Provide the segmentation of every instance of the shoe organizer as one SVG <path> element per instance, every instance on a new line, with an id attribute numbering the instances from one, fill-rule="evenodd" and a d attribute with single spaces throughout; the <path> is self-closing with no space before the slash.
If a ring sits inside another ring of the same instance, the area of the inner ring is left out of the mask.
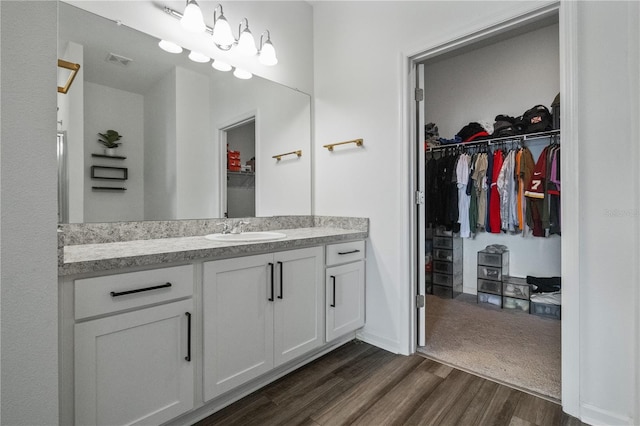
<path id="1" fill-rule="evenodd" d="M 503 297 L 503 302 L 502 307 L 506 310 L 519 311 L 529 313 L 530 306 L 530 302 L 527 300 L 520 299 L 508 297 Z"/>
<path id="2" fill-rule="evenodd" d="M 502 294 L 505 296 L 521 299 L 529 300 L 530 296 L 530 285 L 525 283 L 523 284 L 519 284 L 515 282 L 508 280 L 502 281 Z"/>
<path id="3" fill-rule="evenodd" d="M 478 292 L 477 295 L 477 301 L 480 305 L 480 303 L 490 305 L 495 307 L 500 308 L 502 303 L 502 297 L 497 295 Z"/>
<path id="4" fill-rule="evenodd" d="M 478 265 L 490 266 L 495 267 L 502 268 L 504 275 L 508 275 L 509 271 L 509 252 L 507 251 L 500 253 L 490 253 L 484 250 L 478 252 Z"/>
<path id="5" fill-rule="evenodd" d="M 433 295 L 444 298 L 453 298 L 453 288 L 451 287 L 446 287 L 437 285 L 433 285 Z"/>
<path id="6" fill-rule="evenodd" d="M 502 295 L 501 290 L 502 286 L 500 281 L 494 281 L 490 280 L 478 279 L 477 285 L 477 289 L 479 292 L 488 293 L 499 295 Z"/>
<path id="7" fill-rule="evenodd" d="M 490 280 L 501 281 L 503 276 L 502 269 L 503 268 L 480 265 L 478 265 L 477 278 L 480 279 L 486 279 Z"/>
<path id="8" fill-rule="evenodd" d="M 561 305 L 556 305 L 539 303 L 531 302 L 530 313 L 536 315 L 544 317 L 551 318 L 559 320 L 561 319 Z"/>

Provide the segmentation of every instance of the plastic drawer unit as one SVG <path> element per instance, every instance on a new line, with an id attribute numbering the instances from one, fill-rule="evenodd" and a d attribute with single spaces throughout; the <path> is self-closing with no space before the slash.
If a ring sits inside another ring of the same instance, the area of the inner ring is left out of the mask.
<path id="1" fill-rule="evenodd" d="M 546 304 L 542 303 L 537 303 L 532 301 L 530 304 L 530 313 L 536 315 L 544 317 L 551 318 L 559 320 L 561 319 L 561 305 Z"/>
<path id="2" fill-rule="evenodd" d="M 454 298 L 462 293 L 463 270 L 462 255 L 462 240 L 451 232 L 441 228 L 436 228 L 433 233 L 433 237 L 432 288 L 433 294 L 445 298 Z"/>
<path id="3" fill-rule="evenodd" d="M 509 273 L 509 254 L 508 250 L 501 252 L 496 252 L 485 249 L 477 252 L 477 290 L 478 294 L 483 293 L 488 293 L 502 297 L 503 293 L 503 279 L 507 277 Z M 477 300 L 481 304 L 479 296 Z M 501 306 L 505 302 L 501 301 Z"/>

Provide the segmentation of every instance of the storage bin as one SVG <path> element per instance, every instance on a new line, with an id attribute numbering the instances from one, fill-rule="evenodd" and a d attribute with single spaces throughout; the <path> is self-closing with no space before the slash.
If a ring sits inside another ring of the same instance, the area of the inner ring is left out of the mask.
<path id="1" fill-rule="evenodd" d="M 508 310 L 519 311 L 529 313 L 530 306 L 530 302 L 527 300 L 508 297 L 503 296 L 502 306 L 504 310 Z"/>
<path id="2" fill-rule="evenodd" d="M 452 275 L 439 273 L 434 272 L 432 275 L 432 282 L 437 285 L 448 286 L 450 286 L 449 287 L 453 285 L 453 277 Z"/>
<path id="3" fill-rule="evenodd" d="M 435 285 L 433 285 L 433 295 L 444 298 L 452 298 L 454 297 L 453 292 L 453 288 L 451 287 L 447 287 Z"/>
<path id="4" fill-rule="evenodd" d="M 450 237 L 442 237 L 434 236 L 433 241 L 433 247 L 436 248 L 452 249 L 453 247 L 453 239 Z"/>
<path id="5" fill-rule="evenodd" d="M 502 297 L 497 295 L 490 294 L 479 292 L 477 294 L 477 302 L 480 304 L 484 304 L 496 307 L 497 308 L 501 308 L 502 301 Z"/>
<path id="6" fill-rule="evenodd" d="M 433 260 L 433 272 L 439 273 L 450 274 L 461 274 L 463 265 L 461 261 L 455 262 L 451 262 Z"/>
<path id="7" fill-rule="evenodd" d="M 498 281 L 502 281 L 502 269 L 500 268 L 482 265 L 478 265 L 478 269 L 477 274 L 478 279 L 486 279 Z"/>
<path id="8" fill-rule="evenodd" d="M 503 277 L 502 288 L 502 294 L 505 296 L 521 299 L 529 300 L 530 296 L 530 285 L 526 283 L 519 283 L 507 277 Z"/>
<path id="9" fill-rule="evenodd" d="M 443 249 L 433 249 L 433 259 L 436 260 L 452 262 L 453 260 L 453 250 Z"/>
<path id="10" fill-rule="evenodd" d="M 482 279 L 478 279 L 477 290 L 484 293 L 489 293 L 498 295 L 502 295 L 502 284 L 500 281 L 486 280 Z"/>
<path id="11" fill-rule="evenodd" d="M 478 265 L 492 266 L 502 268 L 502 275 L 509 275 L 509 252 L 507 251 L 500 253 L 490 253 L 483 250 L 478 252 Z"/>
<path id="12" fill-rule="evenodd" d="M 530 305 L 530 313 L 536 315 L 544 317 L 556 319 L 561 320 L 561 305 L 553 305 L 549 304 L 537 303 L 532 301 Z"/>

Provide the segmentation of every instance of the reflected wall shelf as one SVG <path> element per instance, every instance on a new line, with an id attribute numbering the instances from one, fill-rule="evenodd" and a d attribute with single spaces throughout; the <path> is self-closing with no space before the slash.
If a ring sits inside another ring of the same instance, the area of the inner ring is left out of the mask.
<path id="1" fill-rule="evenodd" d="M 109 155 L 92 153 L 92 157 L 109 158 L 123 160 L 127 158 L 128 157 L 122 156 L 113 156 Z"/>

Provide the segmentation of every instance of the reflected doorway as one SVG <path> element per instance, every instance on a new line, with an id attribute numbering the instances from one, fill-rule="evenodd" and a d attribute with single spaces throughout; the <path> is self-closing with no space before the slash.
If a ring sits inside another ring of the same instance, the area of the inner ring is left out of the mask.
<path id="1" fill-rule="evenodd" d="M 68 188 L 67 165 L 66 131 L 57 131 L 57 152 L 58 174 L 58 223 L 69 223 L 68 198 Z"/>
<path id="2" fill-rule="evenodd" d="M 227 149 L 226 197 L 226 207 L 224 216 L 230 218 L 255 217 L 256 213 L 255 168 L 255 160 L 256 134 L 255 117 L 252 117 L 223 129 L 224 138 Z"/>

